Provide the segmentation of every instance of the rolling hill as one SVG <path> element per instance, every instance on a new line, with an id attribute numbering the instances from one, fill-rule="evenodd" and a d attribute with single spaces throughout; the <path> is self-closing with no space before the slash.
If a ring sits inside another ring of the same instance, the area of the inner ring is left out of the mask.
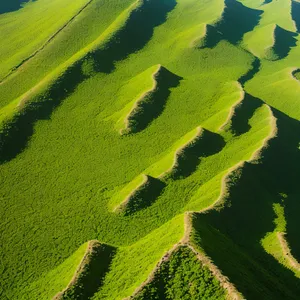
<path id="1" fill-rule="evenodd" d="M 0 299 L 56 300 L 69 299 L 173 299 L 299 299 L 300 291 L 300 184 L 300 1 L 293 0 L 4 0 L 0 4 L 0 230 L 1 259 L 0 270 Z"/>

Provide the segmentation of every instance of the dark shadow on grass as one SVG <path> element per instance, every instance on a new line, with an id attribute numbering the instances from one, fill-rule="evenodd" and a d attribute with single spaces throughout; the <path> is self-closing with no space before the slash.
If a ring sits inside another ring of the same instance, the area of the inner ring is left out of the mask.
<path id="1" fill-rule="evenodd" d="M 1 0 L 0 3 L 0 14 L 11 12 L 21 9 L 25 3 L 33 1 L 32 2 L 38 1 L 36 0 Z"/>
<path id="2" fill-rule="evenodd" d="M 238 79 L 240 80 L 238 80 L 242 86 L 244 86 L 246 82 L 254 78 L 255 75 L 259 72 L 261 64 L 261 61 L 257 58 L 255 58 L 252 63 L 251 69 L 245 74 Z"/>
<path id="3" fill-rule="evenodd" d="M 225 8 L 221 20 L 214 25 L 207 25 L 207 32 L 199 48 L 213 48 L 222 40 L 226 40 L 235 45 L 239 43 L 242 39 L 245 33 L 252 31 L 259 22 L 262 12 L 261 10 L 257 10 L 249 8 L 244 5 L 238 1 L 234 0 L 225 0 Z"/>
<path id="4" fill-rule="evenodd" d="M 268 191 L 264 179 L 261 175 L 261 166 L 246 164 L 245 168 L 237 184 L 231 187 L 229 200 L 231 204 L 219 212 L 215 211 L 202 215 L 198 215 L 194 222 L 199 244 L 214 262 L 244 296 L 247 299 L 298 299 L 300 291 L 300 285 L 299 281 L 292 272 L 283 266 L 270 255 L 265 252 L 260 242 L 268 232 L 272 232 L 275 226 L 273 223 L 276 217 L 272 208 L 273 203 L 279 201 L 278 196 L 272 191 Z"/>
<path id="5" fill-rule="evenodd" d="M 291 12 L 292 18 L 294 21 L 296 25 L 297 31 L 299 34 L 300 30 L 300 3 L 296 1 L 293 0 L 291 4 L 292 4 L 292 8 Z"/>
<path id="6" fill-rule="evenodd" d="M 206 33 L 205 37 L 201 40 L 198 46 L 199 49 L 208 48 L 212 49 L 213 48 L 221 41 L 222 37 L 222 35 L 214 26 L 207 24 L 206 27 Z"/>
<path id="7" fill-rule="evenodd" d="M 58 79 L 33 99 L 29 99 L 25 109 L 11 120 L 0 133 L 0 164 L 8 161 L 12 159 L 25 149 L 33 132 L 34 123 L 38 120 L 49 119 L 54 109 L 67 97 L 75 90 L 78 85 L 94 73 L 95 71 L 108 73 L 114 71 L 114 63 L 143 48 L 151 38 L 155 27 L 163 23 L 166 19 L 167 13 L 175 7 L 176 3 L 174 0 L 162 1 L 156 0 L 144 1 L 144 4 L 137 11 L 133 12 L 127 23 L 112 39 L 106 46 L 93 53 L 88 54 L 86 57 L 68 68 Z M 83 63 L 93 60 L 93 72 L 87 74 L 82 69 Z M 172 79 L 165 78 L 167 81 Z M 162 92 L 167 93 L 164 89 Z"/>
<path id="8" fill-rule="evenodd" d="M 272 141 L 270 149 L 264 159 L 264 164 L 266 171 L 265 177 L 271 189 L 279 193 L 287 195 L 287 197 L 284 201 L 287 225 L 287 239 L 291 247 L 292 253 L 300 262 L 300 242 L 299 235 L 300 221 L 299 217 L 300 213 L 300 188 L 299 184 L 300 172 L 300 126 L 299 121 L 291 118 L 277 110 L 272 109 L 276 112 L 274 114 L 277 119 L 278 127 L 278 137 Z"/>
<path id="9" fill-rule="evenodd" d="M 211 132 L 205 129 L 200 139 L 198 140 L 190 146 L 183 150 L 183 152 L 178 158 L 178 165 L 174 171 L 169 176 L 174 179 L 185 178 L 191 175 L 197 168 L 202 158 L 210 156 L 217 153 L 221 151 L 225 145 L 225 142 L 223 137 L 215 133 Z"/>
<path id="10" fill-rule="evenodd" d="M 137 51 L 143 48 L 151 38 L 153 36 L 154 28 L 160 25 L 166 21 L 167 14 L 176 7 L 176 0 L 152 0 L 150 1 L 144 1 L 144 4 L 137 10 L 132 13 L 124 29 L 118 32 L 110 42 L 103 48 L 91 54 L 91 55 L 95 61 L 95 68 L 97 72 L 111 73 L 115 67 L 115 62 L 125 59 L 128 55 Z"/>
<path id="11" fill-rule="evenodd" d="M 300 289 L 299 279 L 294 276 L 293 272 L 284 267 L 270 255 L 265 252 L 260 243 L 268 232 L 273 232 L 275 228 L 274 221 L 276 217 L 273 207 L 274 203 L 279 203 L 285 207 L 285 213 L 287 224 L 287 239 L 291 247 L 292 254 L 300 261 L 300 244 L 299 235 L 300 221 L 299 217 L 300 211 L 300 189 L 299 185 L 300 171 L 300 152 L 299 148 L 300 136 L 300 127 L 299 122 L 278 111 L 273 109 L 274 114 L 277 119 L 278 132 L 277 137 L 271 140 L 268 148 L 264 151 L 261 164 L 246 164 L 241 176 L 230 188 L 228 202 L 228 206 L 219 212 L 214 211 L 204 215 L 198 215 L 195 222 L 200 244 L 217 265 L 247 299 L 299 299 Z"/>
<path id="12" fill-rule="evenodd" d="M 242 39 L 245 33 L 252 31 L 257 24 L 258 24 L 261 17 L 262 11 L 249 8 L 244 5 L 238 1 L 234 0 L 225 0 L 225 4 L 226 6 L 223 15 L 222 19 L 216 24 L 216 30 L 222 34 L 222 39 L 224 39 L 235 45 L 239 43 Z"/>
<path id="13" fill-rule="evenodd" d="M 77 282 L 64 292 L 59 299 L 64 300 L 70 299 L 77 300 L 84 300 L 91 299 L 101 286 L 105 276 L 108 271 L 113 257 L 116 251 L 114 247 L 99 243 L 99 246 L 94 248 L 88 259 L 88 262 L 80 274 L 78 278 Z"/>
<path id="14" fill-rule="evenodd" d="M 297 80 L 300 82 L 300 68 L 298 69 L 297 69 L 292 72 L 292 76 Z"/>
<path id="15" fill-rule="evenodd" d="M 31 101 L 26 104 L 20 113 L 16 114 L 11 122 L 7 123 L 3 131 L 0 132 L 0 164 L 9 161 L 15 157 L 26 148 L 29 139 L 32 135 L 34 131 L 34 123 L 39 120 L 48 120 L 54 110 L 61 102 L 61 101 L 74 92 L 78 84 L 82 82 L 86 77 L 82 74 L 80 62 L 69 68 L 63 75 L 54 82 L 42 93 L 38 94 L 31 99 Z"/>
<path id="16" fill-rule="evenodd" d="M 160 196 L 162 192 L 165 187 L 165 183 L 156 178 L 150 177 L 152 176 L 147 176 L 148 178 L 147 183 L 137 190 L 134 195 L 133 195 L 123 211 L 124 215 L 130 215 L 140 210 L 148 207 L 152 205 L 156 199 Z"/>
<path id="17" fill-rule="evenodd" d="M 171 92 L 170 89 L 178 86 L 182 78 L 174 74 L 162 66 L 156 78 L 157 86 L 155 90 L 147 95 L 140 103 L 137 110 L 128 119 L 129 124 L 128 128 L 130 133 L 136 133 L 141 131 L 146 128 L 149 124 L 161 114 L 166 104 L 166 102 Z"/>
<path id="18" fill-rule="evenodd" d="M 268 4 L 272 2 L 274 0 L 265 0 L 262 5 Z"/>
<path id="19" fill-rule="evenodd" d="M 231 131 L 232 131 L 234 135 L 238 136 L 247 132 L 250 130 L 249 120 L 253 115 L 256 109 L 264 103 L 260 100 L 261 99 L 256 98 L 251 95 L 245 92 L 245 96 L 240 106 L 236 108 L 235 113 L 231 120 Z"/>
<path id="20" fill-rule="evenodd" d="M 288 55 L 292 47 L 295 47 L 297 42 L 296 38 L 297 34 L 293 32 L 289 31 L 286 30 L 277 25 L 275 29 L 275 44 L 273 48 L 273 51 L 276 59 L 282 59 Z"/>

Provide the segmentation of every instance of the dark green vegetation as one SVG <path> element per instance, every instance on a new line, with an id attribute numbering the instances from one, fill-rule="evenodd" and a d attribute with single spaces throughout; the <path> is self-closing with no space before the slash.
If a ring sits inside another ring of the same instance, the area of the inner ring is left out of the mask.
<path id="1" fill-rule="evenodd" d="M 140 293 L 134 299 L 170 299 L 174 300 L 183 299 L 194 299 L 192 300 L 201 299 L 225 299 L 225 294 L 219 283 L 210 272 L 207 267 L 202 266 L 190 248 L 186 247 L 180 247 L 173 252 L 168 259 L 168 260 L 162 263 L 161 267 L 154 276 L 153 281 L 146 285 Z"/>
<path id="2" fill-rule="evenodd" d="M 0 276 L 0 299 L 114 299 L 135 298 L 146 299 L 298 299 L 300 294 L 299 185 L 300 171 L 300 103 L 299 0 L 281 0 L 43 0 L 20 2 L 5 0 L 0 3 L 0 159 L 0 245 L 1 253 Z"/>
<path id="3" fill-rule="evenodd" d="M 0 13 L 5 13 L 20 9 L 26 2 L 31 1 L 29 0 L 11 0 L 9 1 L 1 1 L 0 6 Z"/>

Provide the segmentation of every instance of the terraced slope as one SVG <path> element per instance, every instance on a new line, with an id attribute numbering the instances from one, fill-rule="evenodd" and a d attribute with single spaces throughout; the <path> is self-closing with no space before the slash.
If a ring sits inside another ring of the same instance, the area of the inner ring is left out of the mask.
<path id="1" fill-rule="evenodd" d="M 3 46 L 0 50 L 0 227 L 1 234 L 0 299 L 7 299 L 298 299 L 300 294 L 299 185 L 300 171 L 300 102 L 299 0 L 96 0 L 14 1 L 4 0 L 0 5 L 0 34 Z"/>

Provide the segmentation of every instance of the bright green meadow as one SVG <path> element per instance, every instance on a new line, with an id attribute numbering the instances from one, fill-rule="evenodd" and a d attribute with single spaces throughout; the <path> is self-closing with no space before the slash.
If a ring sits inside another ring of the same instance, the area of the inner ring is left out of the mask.
<path id="1" fill-rule="evenodd" d="M 116 299 L 185 299 L 268 299 L 272 300 L 299 299 L 300 291 L 300 66 L 300 0 L 12 0 L 0 0 L 0 190 L 0 300 Z"/>

